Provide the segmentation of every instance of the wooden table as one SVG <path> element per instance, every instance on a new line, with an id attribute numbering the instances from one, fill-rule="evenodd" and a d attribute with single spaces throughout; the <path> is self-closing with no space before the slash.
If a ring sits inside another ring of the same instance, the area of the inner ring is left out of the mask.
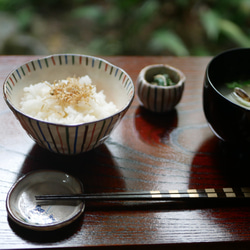
<path id="1" fill-rule="evenodd" d="M 249 161 L 246 156 L 229 152 L 226 146 L 213 135 L 204 117 L 202 105 L 202 93 L 204 72 L 210 58 L 196 57 L 179 58 L 173 57 L 103 57 L 127 71 L 135 82 L 139 72 L 145 65 L 160 63 L 169 64 L 182 70 L 187 78 L 183 97 L 181 101 L 173 112 L 163 115 L 150 113 L 140 106 L 136 95 L 132 105 L 120 124 L 106 143 L 95 150 L 75 157 L 65 157 L 52 154 L 40 148 L 28 137 L 10 111 L 2 98 L 0 100 L 0 161 L 0 249 L 70 248 L 113 247 L 119 249 L 162 249 L 209 249 L 213 247 L 221 249 L 247 249 L 250 245 L 250 206 L 246 203 L 231 202 L 227 203 L 223 202 L 213 203 L 209 202 L 181 203 L 160 202 L 156 203 L 134 202 L 108 202 L 104 203 L 88 202 L 84 215 L 70 226 L 55 232 L 34 232 L 20 227 L 8 219 L 5 204 L 7 192 L 17 179 L 24 174 L 37 169 L 57 169 L 65 171 L 81 179 L 87 192 L 184 189 L 191 188 L 216 188 L 236 186 L 249 186 Z M 2 83 L 9 71 L 22 63 L 34 58 L 36 56 L 0 56 L 0 78 Z"/>

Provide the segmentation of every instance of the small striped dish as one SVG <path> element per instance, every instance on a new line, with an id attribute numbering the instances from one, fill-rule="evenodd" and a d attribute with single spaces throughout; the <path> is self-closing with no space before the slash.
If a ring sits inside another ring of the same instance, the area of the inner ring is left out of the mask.
<path id="1" fill-rule="evenodd" d="M 179 102 L 182 96 L 184 88 L 184 84 L 186 79 L 184 74 L 179 70 L 175 68 L 168 65 L 160 64 L 156 64 L 154 65 L 150 65 L 142 69 L 138 76 L 137 81 L 137 93 L 140 103 L 147 109 L 154 112 L 161 113 L 167 112 L 172 110 Z M 149 83 L 152 82 L 154 76 L 158 74 L 163 74 L 167 73 L 174 82 L 176 82 L 176 85 L 170 86 L 157 86 Z"/>
<path id="2" fill-rule="evenodd" d="M 129 75 L 122 69 L 100 58 L 85 55 L 65 54 L 53 55 L 39 59 L 27 62 L 10 73 L 4 82 L 3 89 L 4 98 L 7 104 L 17 118 L 24 129 L 36 143 L 52 152 L 69 155 L 85 152 L 97 147 L 105 141 L 113 130 L 118 124 L 132 103 L 134 96 L 134 85 Z M 98 92 L 103 89 L 108 101 L 113 101 L 119 109 L 117 113 L 103 119 L 87 123 L 72 125 L 64 125 L 51 123 L 36 119 L 25 114 L 19 110 L 20 99 L 23 92 L 23 87 L 47 80 L 51 82 L 73 76 L 83 76 L 88 75 L 96 86 Z"/>

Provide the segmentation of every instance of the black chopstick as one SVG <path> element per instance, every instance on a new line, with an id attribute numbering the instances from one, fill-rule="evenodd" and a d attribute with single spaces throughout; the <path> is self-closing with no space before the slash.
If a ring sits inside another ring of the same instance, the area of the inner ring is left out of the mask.
<path id="1" fill-rule="evenodd" d="M 163 192 L 161 191 L 147 191 L 125 192 L 120 192 L 98 193 L 85 194 L 53 195 L 39 195 L 35 196 L 36 200 L 92 200 L 96 201 L 111 200 L 163 200 L 186 200 L 191 198 L 208 199 L 235 199 L 250 198 L 250 188 L 222 188 L 216 189 L 212 188 L 204 189 L 198 189 L 176 190 L 171 190 Z"/>

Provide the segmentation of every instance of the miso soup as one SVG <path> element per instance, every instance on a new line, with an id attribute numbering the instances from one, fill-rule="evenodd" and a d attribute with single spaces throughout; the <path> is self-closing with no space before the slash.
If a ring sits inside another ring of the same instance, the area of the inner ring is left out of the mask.
<path id="1" fill-rule="evenodd" d="M 248 108 L 250 109 L 250 80 L 246 80 L 248 81 L 237 81 L 226 83 L 222 86 L 219 90 L 223 96 L 224 96 L 231 101 L 243 107 Z"/>

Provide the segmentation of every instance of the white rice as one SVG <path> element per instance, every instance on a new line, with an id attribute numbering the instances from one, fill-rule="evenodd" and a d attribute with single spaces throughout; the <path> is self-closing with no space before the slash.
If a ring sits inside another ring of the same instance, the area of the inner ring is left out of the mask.
<path id="1" fill-rule="evenodd" d="M 106 102 L 106 98 L 105 94 L 101 91 L 97 93 L 96 88 L 92 83 L 91 78 L 87 75 L 79 78 L 79 84 L 86 85 L 91 85 L 91 98 L 87 98 L 87 100 L 83 98 L 76 103 L 64 105 L 61 105 L 59 101 L 51 95 L 51 83 L 47 82 L 42 82 L 35 84 L 31 84 L 30 86 L 23 89 L 24 93 L 21 99 L 20 106 L 21 111 L 35 118 L 46 121 L 54 123 L 71 125 L 76 124 L 90 122 L 100 119 L 104 118 L 113 114 L 118 110 L 116 106 L 113 102 Z M 67 80 L 63 80 L 61 81 L 67 84 Z"/>

